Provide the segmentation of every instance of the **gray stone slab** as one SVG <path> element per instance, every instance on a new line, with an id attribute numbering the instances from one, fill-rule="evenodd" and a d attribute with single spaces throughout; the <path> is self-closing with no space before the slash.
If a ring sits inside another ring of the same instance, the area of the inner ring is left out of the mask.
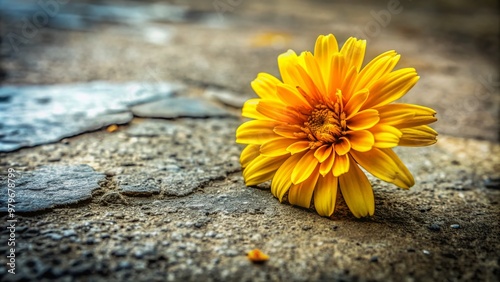
<path id="1" fill-rule="evenodd" d="M 155 194 L 159 194 L 161 190 L 159 183 L 152 177 L 137 175 L 121 175 L 117 177 L 118 191 L 123 194 L 129 196 L 150 196 Z"/>
<path id="2" fill-rule="evenodd" d="M 167 83 L 160 83 L 156 84 L 132 82 L 126 83 L 93 82 L 87 83 L 46 86 L 9 86 L 0 88 L 0 151 L 12 151 L 20 148 L 55 142 L 63 138 L 98 129 L 111 124 L 123 124 L 129 122 L 133 117 L 128 108 L 134 105 L 170 96 L 180 86 Z"/>
<path id="3" fill-rule="evenodd" d="M 165 195 L 181 197 L 194 193 L 196 190 L 204 187 L 212 181 L 224 179 L 227 175 L 225 172 L 218 169 L 211 171 L 206 171 L 200 168 L 192 169 L 182 169 L 175 165 L 171 164 L 161 169 L 166 171 L 167 175 L 162 176 L 158 176 L 158 174 L 151 174 L 154 176 L 128 175 L 121 175 L 117 176 L 117 180 L 118 192 L 124 195 L 144 197 L 158 194 L 163 190 Z"/>
<path id="4" fill-rule="evenodd" d="M 225 172 L 219 169 L 215 169 L 211 171 L 210 168 L 205 166 L 204 169 L 198 168 L 178 171 L 166 176 L 162 180 L 165 186 L 165 194 L 171 196 L 185 196 L 190 194 L 194 192 L 199 188 L 203 188 L 205 186 L 211 181 L 224 179 L 227 175 Z"/>
<path id="5" fill-rule="evenodd" d="M 227 117 L 232 115 L 228 111 L 209 102 L 202 99 L 187 98 L 181 97 L 172 97 L 149 103 L 136 106 L 132 108 L 133 114 L 140 117 L 159 118 L 167 118 L 190 117 L 196 118 L 217 117 Z"/>
<path id="6" fill-rule="evenodd" d="M 105 175 L 97 172 L 87 165 L 73 165 L 71 166 L 44 166 L 34 171 L 15 173 L 15 186 L 14 188 L 15 212 L 34 212 L 49 209 L 60 206 L 73 204 L 90 199 L 92 191 L 100 187 L 98 182 L 105 179 Z M 7 203 L 8 192 L 0 194 L 0 202 Z M 0 212 L 7 212 L 7 205 L 0 205 Z"/>
<path id="7" fill-rule="evenodd" d="M 225 179 L 229 173 L 240 170 L 239 159 L 240 148 L 238 144 L 228 141 L 234 139 L 234 128 L 239 122 L 235 119 L 179 119 L 175 120 L 155 119 L 146 119 L 144 120 L 134 120 L 130 126 L 125 130 L 123 139 L 110 138 L 102 143 L 113 148 L 120 148 L 101 166 L 108 167 L 110 163 L 116 163 L 110 171 L 104 170 L 110 175 L 115 177 L 117 191 L 128 196 L 149 196 L 160 193 L 167 196 L 183 197 L 202 189 L 214 181 Z M 100 144 L 89 146 L 99 151 Z M 115 143 L 111 139 L 115 139 L 119 143 Z M 102 157 L 96 155 L 96 159 Z M 82 149 L 84 152 L 89 149 Z"/>
<path id="8" fill-rule="evenodd" d="M 226 105 L 237 108 L 242 108 L 244 104 L 247 100 L 251 98 L 255 98 L 257 96 L 254 96 L 242 95 L 235 92 L 223 89 L 211 88 L 209 88 L 205 90 L 204 95 L 206 97 L 220 102 Z"/>
<path id="9" fill-rule="evenodd" d="M 140 24 L 157 21 L 164 21 L 183 22 L 188 20 L 188 8 L 164 3 L 141 3 L 121 5 L 116 3 L 111 4 L 102 3 L 96 4 L 82 3 L 73 3 L 65 1 L 69 3 L 60 3 L 47 1 L 39 3 L 31 1 L 22 2 L 11 0 L 1 0 L 2 7 L 0 14 L 8 19 L 17 20 L 24 17 L 30 19 L 38 12 L 40 18 L 50 16 L 51 20 L 43 24 L 49 27 L 67 30 L 87 30 L 97 23 L 104 22 L 128 23 Z"/>

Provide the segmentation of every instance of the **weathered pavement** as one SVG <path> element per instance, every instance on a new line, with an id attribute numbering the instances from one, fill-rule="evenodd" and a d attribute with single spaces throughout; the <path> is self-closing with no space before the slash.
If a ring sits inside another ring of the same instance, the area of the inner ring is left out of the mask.
<path id="1" fill-rule="evenodd" d="M 219 1 L 213 3 L 233 3 L 230 10 L 218 13 L 211 1 L 184 6 L 139 5 L 147 19 L 122 7 L 125 12 L 89 17 L 92 8 L 80 9 L 67 3 L 45 28 L 16 51 L 3 40 L 1 69 L 7 85 L 0 94 L 1 115 L 9 114 L 0 127 L 1 211 L 2 213 L 0 280 L 166 281 L 256 281 L 279 280 L 302 281 L 403 281 L 497 281 L 500 276 L 500 189 L 500 146 L 498 142 L 498 85 L 497 54 L 498 16 L 485 6 L 452 5 L 442 2 L 431 7 L 401 2 L 396 14 L 386 3 L 378 6 L 356 6 L 346 3 L 278 1 L 261 4 L 245 1 Z M 277 74 L 276 56 L 287 49 L 310 50 L 318 33 L 334 33 L 341 43 L 350 35 L 368 38 L 368 58 L 391 48 L 403 54 L 400 66 L 414 66 L 423 78 L 404 101 L 430 106 L 438 110 L 439 143 L 429 148 L 400 148 L 398 153 L 415 176 L 417 184 L 407 192 L 370 177 L 376 196 L 375 217 L 356 220 L 341 200 L 332 219 L 319 217 L 315 212 L 278 203 L 265 185 L 255 188 L 244 187 L 238 160 L 241 147 L 234 143 L 234 131 L 241 122 L 238 109 L 244 99 L 253 96 L 249 83 L 259 71 Z M 8 168 L 16 169 L 16 276 L 8 273 L 7 257 L 10 253 L 6 188 Z M 244 255 L 255 247 L 271 256 L 266 264 L 254 265 Z M 22 22 L 6 17 L 1 34 L 22 33 Z M 68 116 L 56 111 L 43 111 L 44 107 L 53 109 L 74 105 Z M 38 115 L 12 118 L 25 106 Z M 376 22 L 380 11 L 391 11 L 387 22 Z M 49 90 L 34 95 L 24 84 L 40 90 L 45 83 Z M 75 101 L 76 92 L 93 99 Z M 38 10 L 23 9 L 28 17 Z M 60 29 L 72 22 L 74 28 Z M 121 124 L 115 129 L 106 127 L 112 124 Z M 475 8 L 476 14 L 463 13 Z M 13 149 L 41 144 L 33 148 Z M 155 9 L 163 13 L 147 13 Z"/>

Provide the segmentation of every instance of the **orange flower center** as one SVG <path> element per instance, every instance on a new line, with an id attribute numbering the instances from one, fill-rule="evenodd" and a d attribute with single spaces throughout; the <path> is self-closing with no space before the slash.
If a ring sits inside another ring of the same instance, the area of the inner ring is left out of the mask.
<path id="1" fill-rule="evenodd" d="M 310 147 L 313 149 L 325 144 L 334 144 L 341 141 L 340 138 L 346 134 L 347 129 L 346 118 L 346 114 L 343 110 L 342 95 L 339 89 L 337 95 L 337 101 L 331 106 L 324 104 L 320 104 L 315 107 L 309 115 L 308 119 L 301 128 L 307 135 L 308 138 L 311 142 Z"/>

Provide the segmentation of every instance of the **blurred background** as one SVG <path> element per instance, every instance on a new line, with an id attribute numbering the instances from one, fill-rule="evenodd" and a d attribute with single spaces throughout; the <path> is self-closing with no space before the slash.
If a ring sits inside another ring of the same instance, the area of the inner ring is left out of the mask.
<path id="1" fill-rule="evenodd" d="M 498 0 L 469 1 L 422 1 L 400 0 L 368 1 L 333 1 L 319 0 L 309 1 L 287 0 L 260 1 L 238 0 L 178 1 L 142 1 L 0 0 L 0 26 L 1 44 L 0 80 L 3 85 L 46 85 L 98 81 L 125 82 L 129 81 L 176 82 L 187 86 L 189 95 L 202 95 L 207 89 L 230 91 L 236 107 L 245 98 L 254 96 L 249 84 L 259 72 L 267 72 L 279 76 L 275 58 L 289 48 L 299 52 L 313 49 L 316 37 L 320 34 L 334 33 L 341 45 L 349 36 L 368 39 L 368 47 L 365 62 L 382 52 L 393 49 L 403 55 L 398 67 L 415 67 L 422 79 L 402 101 L 422 104 L 437 109 L 439 121 L 434 125 L 439 133 L 481 139 L 498 140 L 499 90 L 498 66 L 499 32 Z"/>

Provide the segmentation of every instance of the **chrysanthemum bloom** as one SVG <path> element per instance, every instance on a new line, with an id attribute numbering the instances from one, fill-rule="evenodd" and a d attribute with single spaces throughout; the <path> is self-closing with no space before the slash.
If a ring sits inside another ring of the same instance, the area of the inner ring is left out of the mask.
<path id="1" fill-rule="evenodd" d="M 331 35 L 317 37 L 314 53 L 302 52 L 298 57 L 292 49 L 277 58 L 282 81 L 266 73 L 260 73 L 251 84 L 259 98 L 251 99 L 244 104 L 242 115 L 253 120 L 245 122 L 236 130 L 237 143 L 248 144 L 241 153 L 241 163 L 246 186 L 256 185 L 272 179 L 271 191 L 281 202 L 285 199 L 293 205 L 310 208 L 312 204 L 320 215 L 329 217 L 333 214 L 339 187 L 346 203 L 355 217 L 362 217 L 374 214 L 374 197 L 371 185 L 359 165 L 376 177 L 406 189 L 414 185 L 414 178 L 391 148 L 398 146 L 427 146 L 435 143 L 437 134 L 428 124 L 436 121 L 435 111 L 429 108 L 412 104 L 392 103 L 403 96 L 415 85 L 419 78 L 414 68 L 393 69 L 401 57 L 394 51 L 388 51 L 378 56 L 362 68 L 365 51 L 366 41 L 350 37 L 339 51 L 335 36 Z"/>

